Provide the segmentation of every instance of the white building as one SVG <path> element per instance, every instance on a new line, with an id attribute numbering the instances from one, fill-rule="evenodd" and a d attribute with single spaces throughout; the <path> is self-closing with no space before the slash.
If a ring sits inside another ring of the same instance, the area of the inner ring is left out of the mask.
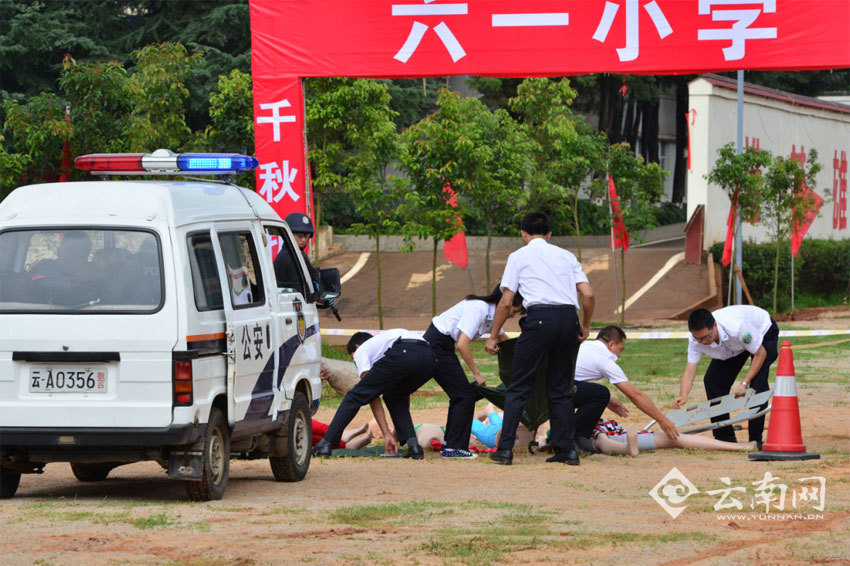
<path id="1" fill-rule="evenodd" d="M 813 187 L 822 198 L 827 188 L 832 196 L 822 207 L 820 217 L 815 220 L 806 237 L 842 239 L 850 237 L 846 216 L 847 202 L 847 161 L 850 154 L 850 106 L 833 101 L 795 95 L 769 88 L 746 84 L 744 92 L 743 131 L 746 146 L 753 145 L 777 155 L 787 156 L 816 149 L 822 169 L 817 178 L 817 186 Z M 688 173 L 687 196 L 688 218 L 700 203 L 706 206 L 704 247 L 708 248 L 715 242 L 725 240 L 730 199 L 720 187 L 708 184 L 705 178 L 713 167 L 721 147 L 737 139 L 737 81 L 716 75 L 704 75 L 689 84 L 689 95 L 692 123 L 689 127 L 691 164 Z M 744 240 L 767 241 L 767 231 L 764 226 L 743 224 Z"/>

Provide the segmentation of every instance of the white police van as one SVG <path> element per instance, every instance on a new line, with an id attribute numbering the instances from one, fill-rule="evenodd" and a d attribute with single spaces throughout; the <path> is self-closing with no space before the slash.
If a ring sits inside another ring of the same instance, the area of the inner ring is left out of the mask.
<path id="1" fill-rule="evenodd" d="M 40 473 L 48 462 L 68 462 L 80 481 L 100 481 L 117 465 L 153 459 L 167 469 L 168 478 L 183 480 L 191 500 L 221 499 L 228 482 L 230 457 L 269 458 L 276 481 L 299 481 L 306 476 L 311 458 L 312 416 L 320 405 L 320 336 L 316 302 L 339 296 L 339 271 L 321 270 L 321 294 L 316 288 L 288 227 L 257 193 L 222 181 L 99 181 L 37 184 L 16 189 L 0 205 L 0 490 L 3 499 L 14 496 L 22 473 Z M 256 158 L 236 155 L 180 154 L 159 150 L 151 154 L 100 154 L 76 158 L 77 167 L 99 174 L 230 174 L 256 168 Z"/>

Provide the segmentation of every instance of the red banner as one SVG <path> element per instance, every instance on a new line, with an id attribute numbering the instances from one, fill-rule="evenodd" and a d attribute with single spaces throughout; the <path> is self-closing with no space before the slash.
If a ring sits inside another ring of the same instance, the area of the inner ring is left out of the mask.
<path id="1" fill-rule="evenodd" d="M 728 266 L 732 260 L 732 255 L 735 236 L 735 230 L 738 192 L 737 189 L 733 196 L 727 220 L 727 231 L 721 262 L 724 267 Z"/>
<path id="2" fill-rule="evenodd" d="M 300 212 L 312 215 L 312 204 L 308 205 L 308 179 L 304 148 L 304 108 L 301 81 L 299 77 L 277 77 L 260 79 L 253 75 L 253 93 L 255 124 L 255 151 L 260 163 L 256 172 L 258 194 L 268 202 L 282 218 L 293 212 Z"/>
<path id="3" fill-rule="evenodd" d="M 850 67 L 850 3 L 846 0 L 600 0 L 481 0 L 472 1 L 392 0 L 251 0 L 252 70 L 255 77 L 301 76 L 410 77 L 457 75 L 525 76 L 562 75 L 605 72 L 622 73 L 691 73 L 745 69 L 808 69 Z"/>
<path id="4" fill-rule="evenodd" d="M 611 239 L 611 248 L 612 252 L 616 248 L 622 247 L 627 252 L 630 239 L 624 223 L 616 188 L 613 178 L 609 176 L 609 201 L 613 219 Z"/>

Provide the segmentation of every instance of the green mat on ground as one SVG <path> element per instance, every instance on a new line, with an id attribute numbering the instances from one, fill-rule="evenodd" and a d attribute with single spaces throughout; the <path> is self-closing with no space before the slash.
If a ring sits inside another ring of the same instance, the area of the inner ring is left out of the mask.
<path id="1" fill-rule="evenodd" d="M 334 449 L 332 452 L 332 458 L 344 458 L 367 457 L 383 457 L 385 449 L 383 445 L 376 445 L 374 446 L 369 446 L 359 449 L 346 449 L 348 448 Z M 404 452 L 403 448 L 400 454 Z"/>

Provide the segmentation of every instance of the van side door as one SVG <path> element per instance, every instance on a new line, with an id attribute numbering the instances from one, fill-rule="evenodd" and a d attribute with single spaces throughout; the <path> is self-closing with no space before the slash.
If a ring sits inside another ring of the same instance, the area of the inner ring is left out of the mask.
<path id="1" fill-rule="evenodd" d="M 273 316 L 280 331 L 281 342 L 278 346 L 279 366 L 276 381 L 282 395 L 291 398 L 294 392 L 294 384 L 303 379 L 318 382 L 321 359 L 318 317 L 314 303 L 316 296 L 311 279 L 301 258 L 301 254 L 288 230 L 281 225 L 265 223 L 264 228 L 269 241 L 269 253 L 273 262 L 276 287 L 276 311 Z M 288 404 L 280 409 L 288 408 Z"/>
<path id="2" fill-rule="evenodd" d="M 213 229 L 213 238 L 222 286 L 224 308 L 226 321 L 228 364 L 228 419 L 233 427 L 233 436 L 237 437 L 268 428 L 270 423 L 273 403 L 275 395 L 273 386 L 276 367 L 273 346 L 272 320 L 259 253 L 262 248 L 256 240 L 250 223 L 224 223 Z"/>

